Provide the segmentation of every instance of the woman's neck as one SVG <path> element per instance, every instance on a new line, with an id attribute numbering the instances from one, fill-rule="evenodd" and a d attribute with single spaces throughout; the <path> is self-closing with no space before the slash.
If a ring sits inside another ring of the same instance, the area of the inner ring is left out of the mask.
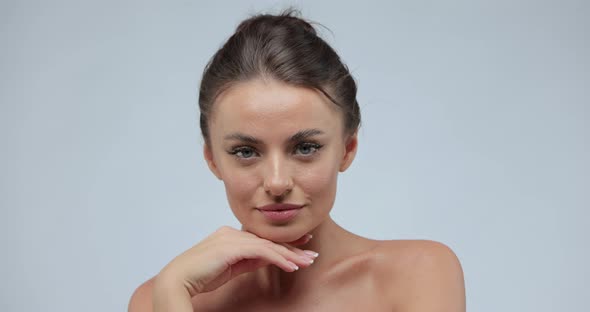
<path id="1" fill-rule="evenodd" d="M 329 215 L 326 220 L 309 233 L 314 237 L 307 243 L 296 247 L 305 250 L 311 250 L 319 253 L 319 257 L 315 259 L 314 263 L 310 266 L 294 272 L 286 272 L 276 266 L 272 265 L 262 268 L 255 272 L 257 286 L 261 288 L 262 294 L 270 299 L 282 299 L 294 294 L 300 289 L 309 288 L 316 284 L 321 276 L 326 274 L 340 262 L 350 257 L 363 251 L 364 245 L 360 243 L 367 240 L 348 231 L 336 224 Z"/>

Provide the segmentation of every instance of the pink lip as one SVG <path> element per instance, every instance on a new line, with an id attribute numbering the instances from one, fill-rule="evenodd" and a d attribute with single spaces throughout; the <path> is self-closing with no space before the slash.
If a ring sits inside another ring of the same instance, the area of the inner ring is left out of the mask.
<path id="1" fill-rule="evenodd" d="M 284 204 L 272 204 L 268 205 L 258 208 L 258 209 L 265 217 L 272 221 L 287 221 L 295 217 L 299 212 L 304 205 Z"/>
<path id="2" fill-rule="evenodd" d="M 271 204 L 257 208 L 257 209 L 262 210 L 268 211 L 270 210 L 274 211 L 298 209 L 302 207 L 303 205 L 290 204 L 286 203 L 278 203 L 276 204 Z"/>

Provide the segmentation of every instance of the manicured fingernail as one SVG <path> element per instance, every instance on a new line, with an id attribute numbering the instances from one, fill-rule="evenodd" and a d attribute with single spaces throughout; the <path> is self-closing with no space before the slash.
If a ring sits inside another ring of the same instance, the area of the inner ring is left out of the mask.
<path id="1" fill-rule="evenodd" d="M 305 252 L 306 254 L 315 258 L 319 256 L 320 255 L 316 252 L 309 250 L 304 250 L 304 254 Z"/>
<path id="2" fill-rule="evenodd" d="M 310 264 L 313 263 L 313 259 L 308 258 L 311 257 L 307 255 L 305 256 L 300 256 L 300 258 L 301 260 L 306 262 Z"/>
<path id="3" fill-rule="evenodd" d="M 289 263 L 294 270 L 298 270 L 300 268 L 294 263 L 289 261 Z"/>

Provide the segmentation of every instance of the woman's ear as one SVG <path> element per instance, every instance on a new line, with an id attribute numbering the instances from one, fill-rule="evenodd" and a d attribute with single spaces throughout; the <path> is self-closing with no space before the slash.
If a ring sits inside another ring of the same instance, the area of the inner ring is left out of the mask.
<path id="1" fill-rule="evenodd" d="M 340 172 L 344 172 L 351 164 L 355 157 L 358 145 L 358 141 L 357 136 L 358 130 L 357 130 L 351 135 L 350 135 L 345 144 L 345 150 L 343 158 L 341 162 L 340 168 L 339 170 Z"/>
<path id="2" fill-rule="evenodd" d="M 213 158 L 213 154 L 211 149 L 209 145 L 205 144 L 203 149 L 204 157 L 211 172 L 220 180 L 222 180 L 221 175 L 218 168 L 215 163 Z"/>

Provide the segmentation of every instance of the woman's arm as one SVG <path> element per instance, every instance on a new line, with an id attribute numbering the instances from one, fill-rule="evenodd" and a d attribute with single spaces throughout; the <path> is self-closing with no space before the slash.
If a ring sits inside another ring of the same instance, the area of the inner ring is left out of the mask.
<path id="1" fill-rule="evenodd" d="M 153 310 L 152 297 L 154 278 L 152 278 L 142 284 L 135 290 L 130 299 L 128 306 L 128 312 L 152 312 Z"/>
<path id="2" fill-rule="evenodd" d="M 158 281 L 156 277 L 153 277 L 141 285 L 136 289 L 131 297 L 128 307 L 128 312 L 153 312 L 154 310 L 165 311 L 173 311 L 177 312 L 182 311 L 193 311 L 190 294 L 186 290 L 184 287 L 174 287 L 175 284 L 162 281 Z"/>
<path id="3" fill-rule="evenodd" d="M 300 267 L 309 267 L 317 255 L 311 255 L 294 246 L 298 244 L 304 244 L 311 239 L 311 235 L 305 235 L 292 243 L 277 243 L 259 237 L 252 233 L 227 226 L 223 226 L 195 245 L 176 257 L 169 263 L 153 278 L 139 287 L 133 294 L 129 304 L 129 312 L 143 312 L 148 311 L 162 312 L 166 311 L 183 312 L 193 312 L 192 298 L 198 294 L 213 291 L 239 275 L 271 265 L 275 265 L 287 272 L 297 271 Z"/>

